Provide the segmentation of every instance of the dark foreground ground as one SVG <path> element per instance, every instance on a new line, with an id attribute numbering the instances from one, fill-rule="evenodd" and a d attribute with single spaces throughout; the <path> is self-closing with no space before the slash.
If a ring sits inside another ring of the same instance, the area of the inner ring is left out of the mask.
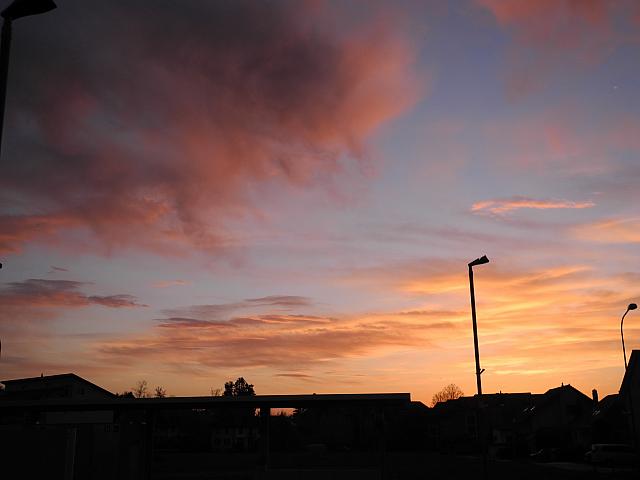
<path id="1" fill-rule="evenodd" d="M 257 462 L 257 457 L 252 455 L 188 454 L 163 454 L 156 457 L 152 478 L 159 480 L 188 479 L 314 480 L 318 479 L 341 480 L 355 480 L 454 479 L 484 479 L 482 458 L 467 456 L 459 456 L 430 453 L 389 453 L 384 456 L 364 453 L 352 453 L 338 454 L 327 453 L 319 455 L 307 455 L 271 454 L 270 467 L 266 469 L 253 467 Z M 563 462 L 541 463 L 518 461 L 489 461 L 487 479 L 531 480 L 536 479 L 562 480 L 581 479 L 640 479 L 640 472 L 629 469 L 594 468 L 587 464 Z"/>

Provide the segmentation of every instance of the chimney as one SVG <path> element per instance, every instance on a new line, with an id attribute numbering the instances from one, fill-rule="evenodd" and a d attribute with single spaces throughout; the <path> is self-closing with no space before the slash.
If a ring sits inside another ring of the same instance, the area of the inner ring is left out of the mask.
<path id="1" fill-rule="evenodd" d="M 594 388 L 592 391 L 592 397 L 594 405 L 594 407 L 597 406 L 597 405 L 599 401 L 598 395 L 598 391 Z"/>

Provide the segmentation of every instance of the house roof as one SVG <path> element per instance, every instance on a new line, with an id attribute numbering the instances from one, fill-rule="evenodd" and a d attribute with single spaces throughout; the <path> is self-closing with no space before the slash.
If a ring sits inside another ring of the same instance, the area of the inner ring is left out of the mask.
<path id="1" fill-rule="evenodd" d="M 559 386 L 548 390 L 544 394 L 534 395 L 534 403 L 531 407 L 525 408 L 518 420 L 519 421 L 525 421 L 531 418 L 547 408 L 553 406 L 555 402 L 559 401 L 565 393 L 572 392 L 578 393 L 578 397 L 587 402 L 592 402 L 592 399 L 574 387 L 569 384 Z"/>
<path id="2" fill-rule="evenodd" d="M 38 385 L 45 384 L 51 381 L 57 382 L 60 381 L 67 381 L 81 383 L 89 387 L 99 391 L 109 397 L 116 397 L 113 393 L 79 376 L 73 373 L 64 373 L 66 374 L 61 374 L 15 379 L 1 381 L 6 387 L 14 388 L 24 384 Z"/>
<path id="3" fill-rule="evenodd" d="M 483 394 L 482 399 L 483 404 L 491 406 L 512 402 L 525 401 L 537 396 L 528 392 L 506 393 L 499 392 L 501 393 Z M 439 402 L 433 407 L 434 409 L 477 408 L 478 395 L 474 395 L 472 396 L 465 396 L 443 402 Z"/>
<path id="4" fill-rule="evenodd" d="M 598 403 L 593 412 L 593 418 L 597 417 L 599 418 L 607 413 L 611 409 L 619 405 L 619 394 L 611 394 L 606 396 L 600 401 Z"/>
<path id="5" fill-rule="evenodd" d="M 541 396 L 539 401 L 536 405 L 543 406 L 551 402 L 563 394 L 567 392 L 571 391 L 575 392 L 588 401 L 592 401 L 592 399 L 583 393 L 579 390 L 569 384 L 568 384 L 550 389 Z"/>
<path id="6" fill-rule="evenodd" d="M 633 378 L 640 378 L 640 350 L 632 350 L 628 365 L 623 378 L 620 389 L 620 394 L 625 393 L 627 389 L 628 389 Z"/>
<path id="7" fill-rule="evenodd" d="M 411 401 L 409 405 L 409 408 L 419 411 L 427 412 L 431 409 L 421 401 Z"/>

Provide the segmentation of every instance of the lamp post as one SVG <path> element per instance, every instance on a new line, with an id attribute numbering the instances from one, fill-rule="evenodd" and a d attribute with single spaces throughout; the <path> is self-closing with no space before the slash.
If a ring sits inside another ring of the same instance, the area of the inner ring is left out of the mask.
<path id="1" fill-rule="evenodd" d="M 485 254 L 483 256 L 473 261 L 468 264 L 469 274 L 470 292 L 472 315 L 472 320 L 474 340 L 475 363 L 476 367 L 477 387 L 478 395 L 482 395 L 481 375 L 485 370 L 480 368 L 479 351 L 478 342 L 475 298 L 473 276 L 473 267 L 479 265 L 485 264 L 489 262 L 489 260 Z"/>
<path id="2" fill-rule="evenodd" d="M 632 443 L 636 450 L 636 453 L 640 456 L 640 451 L 638 451 L 638 444 L 637 440 L 635 416 L 633 400 L 632 390 L 632 382 L 630 382 L 627 391 L 629 406 L 629 410 L 631 426 Z M 625 317 L 629 311 L 637 309 L 637 304 L 633 303 L 630 303 L 627 308 L 621 319 L 620 329 L 623 352 L 625 367 L 625 379 L 626 377 L 626 372 L 628 367 L 623 332 L 623 323 Z"/>
<path id="3" fill-rule="evenodd" d="M 621 319 L 620 331 L 621 335 L 622 344 L 624 360 L 625 367 L 625 371 L 626 371 L 628 364 L 627 366 L 627 361 L 626 352 L 623 333 L 623 325 L 624 319 L 627 314 L 630 310 L 634 310 L 637 309 L 637 305 L 634 303 L 630 303 L 627 308 Z"/>
<path id="4" fill-rule="evenodd" d="M 0 153 L 1 155 L 2 140 L 7 84 L 10 53 L 12 25 L 13 20 L 28 16 L 45 13 L 56 8 L 56 5 L 53 0 L 14 0 L 11 4 L 0 13 L 3 18 L 1 35 L 0 56 Z"/>
<path id="5" fill-rule="evenodd" d="M 474 260 L 468 264 L 469 274 L 470 294 L 472 314 L 472 320 L 474 340 L 474 346 L 477 386 L 478 398 L 477 397 L 478 409 L 478 435 L 481 440 L 483 463 L 483 479 L 488 480 L 487 439 L 485 435 L 484 421 L 485 421 L 484 415 L 481 415 L 482 409 L 482 393 L 481 374 L 485 371 L 480 366 L 476 316 L 475 297 L 473 277 L 473 267 L 479 265 L 485 264 L 490 261 L 485 254 L 483 256 Z"/>

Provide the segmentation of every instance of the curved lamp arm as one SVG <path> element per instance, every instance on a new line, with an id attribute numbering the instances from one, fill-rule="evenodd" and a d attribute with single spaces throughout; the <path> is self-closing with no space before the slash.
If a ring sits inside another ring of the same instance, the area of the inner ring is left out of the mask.
<path id="1" fill-rule="evenodd" d="M 625 367 L 625 371 L 627 368 L 627 361 L 626 352 L 623 333 L 623 325 L 624 319 L 627 314 L 630 310 L 635 310 L 638 306 L 634 303 L 632 303 L 628 305 L 627 309 L 623 315 L 621 319 L 621 323 L 620 328 L 622 344 Z"/>

